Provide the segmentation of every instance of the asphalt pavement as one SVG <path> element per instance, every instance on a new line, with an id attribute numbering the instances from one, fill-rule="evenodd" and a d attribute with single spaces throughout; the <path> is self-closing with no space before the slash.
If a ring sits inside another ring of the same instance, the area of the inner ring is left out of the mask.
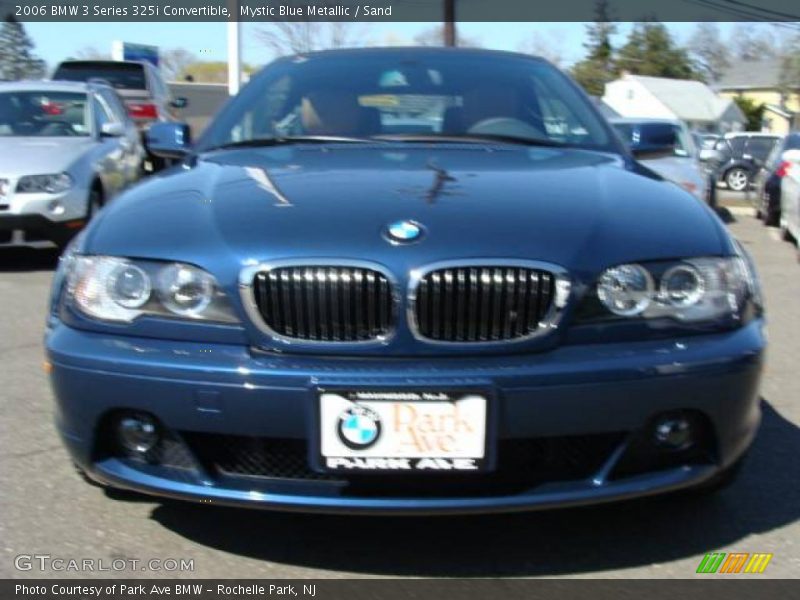
<path id="1" fill-rule="evenodd" d="M 141 564 L 153 559 L 193 560 L 194 570 L 179 575 L 209 578 L 273 578 L 411 576 L 557 576 L 628 578 L 692 578 L 705 552 L 773 552 L 774 557 L 762 577 L 797 577 L 800 572 L 800 269 L 794 248 L 748 215 L 726 213 L 731 230 L 754 255 L 763 281 L 769 317 L 770 352 L 762 389 L 764 416 L 762 428 L 738 482 L 712 498 L 663 497 L 605 506 L 513 515 L 421 518 L 349 517 L 275 513 L 168 502 L 104 491 L 86 484 L 74 471 L 53 429 L 51 393 L 42 366 L 42 336 L 48 289 L 56 259 L 54 250 L 0 249 L 0 539 L 0 577 L 173 577 L 175 571 L 142 571 Z M 30 563 L 20 555 L 94 561 L 95 572 L 40 570 L 35 562 L 30 570 L 17 570 Z M 138 566 L 114 572 L 96 570 L 134 560 Z"/>

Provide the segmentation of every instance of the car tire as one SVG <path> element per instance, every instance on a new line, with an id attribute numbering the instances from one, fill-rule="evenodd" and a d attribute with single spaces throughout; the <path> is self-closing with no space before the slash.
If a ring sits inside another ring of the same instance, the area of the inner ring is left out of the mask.
<path id="1" fill-rule="evenodd" d="M 725 183 L 730 190 L 740 192 L 747 190 L 750 182 L 749 175 L 745 169 L 736 167 L 729 170 L 725 175 Z"/>
<path id="2" fill-rule="evenodd" d="M 779 225 L 780 218 L 780 214 L 770 210 L 766 209 L 762 214 L 762 218 L 765 226 L 774 227 Z"/>
<path id="3" fill-rule="evenodd" d="M 101 191 L 96 186 L 91 188 L 87 202 L 87 210 L 85 219 L 88 224 L 91 220 L 103 206 L 103 196 Z"/>
<path id="4" fill-rule="evenodd" d="M 715 179 L 713 177 L 709 179 L 708 184 L 707 201 L 708 205 L 713 209 L 717 209 L 717 192 Z"/>

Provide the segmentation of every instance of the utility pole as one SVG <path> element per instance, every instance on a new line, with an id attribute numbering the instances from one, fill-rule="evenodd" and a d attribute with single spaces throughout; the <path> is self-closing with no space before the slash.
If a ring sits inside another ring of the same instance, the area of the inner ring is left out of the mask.
<path id="1" fill-rule="evenodd" d="M 455 4 L 457 0 L 443 0 L 444 4 L 444 21 L 443 25 L 444 29 L 443 34 L 445 46 L 456 46 L 457 44 L 455 19 L 456 15 Z"/>
<path id="2" fill-rule="evenodd" d="M 241 24 L 238 20 L 239 0 L 228 0 L 228 5 L 230 17 L 227 23 L 227 48 L 228 70 L 228 87 L 229 95 L 233 96 L 237 94 L 240 88 L 241 80 L 241 45 L 240 28 Z"/>

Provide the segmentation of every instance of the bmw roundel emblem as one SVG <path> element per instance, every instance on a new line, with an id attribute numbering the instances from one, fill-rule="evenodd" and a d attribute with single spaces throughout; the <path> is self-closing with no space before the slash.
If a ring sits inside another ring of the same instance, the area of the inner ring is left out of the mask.
<path id="1" fill-rule="evenodd" d="M 340 414 L 337 425 L 337 431 L 340 441 L 349 448 L 356 450 L 368 448 L 377 442 L 381 433 L 381 420 L 377 412 L 363 405 L 354 404 L 346 409 Z"/>
<path id="2" fill-rule="evenodd" d="M 386 229 L 386 235 L 391 242 L 398 243 L 408 243 L 416 241 L 423 235 L 423 227 L 417 222 L 409 220 L 401 220 L 389 224 Z"/>

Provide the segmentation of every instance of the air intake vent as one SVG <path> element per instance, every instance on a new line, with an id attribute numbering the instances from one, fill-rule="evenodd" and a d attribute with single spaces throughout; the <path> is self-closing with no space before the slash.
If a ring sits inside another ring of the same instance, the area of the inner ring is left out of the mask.
<path id="1" fill-rule="evenodd" d="M 254 300 L 261 318 L 268 329 L 283 337 L 322 342 L 364 342 L 377 340 L 388 336 L 393 329 L 394 309 L 393 291 L 388 277 L 377 270 L 359 267 L 322 265 L 277 267 L 257 272 L 254 277 L 253 286 Z"/>
<path id="2" fill-rule="evenodd" d="M 416 288 L 416 298 L 412 308 L 416 332 L 420 337 L 440 342 L 489 342 L 519 339 L 534 334 L 549 312 L 555 292 L 554 277 L 550 272 L 538 269 L 504 266 L 483 265 L 447 268 L 430 271 L 420 279 Z"/>

